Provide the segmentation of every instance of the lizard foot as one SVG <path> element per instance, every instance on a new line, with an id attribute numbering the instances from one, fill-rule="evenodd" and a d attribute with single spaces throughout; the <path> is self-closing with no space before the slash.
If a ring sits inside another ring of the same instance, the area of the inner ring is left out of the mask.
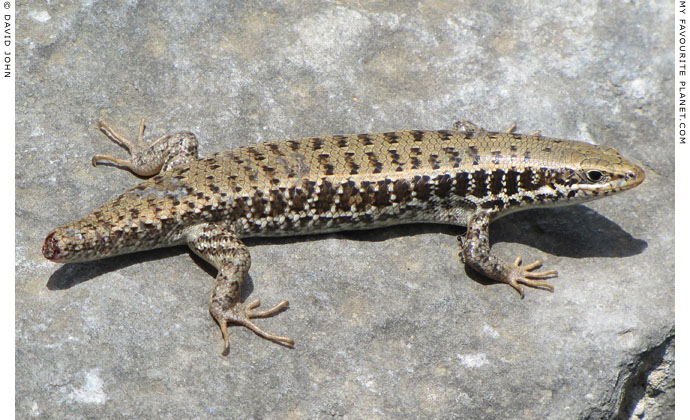
<path id="1" fill-rule="evenodd" d="M 189 132 L 180 132 L 170 135 L 164 135 L 147 145 L 144 140 L 145 122 L 142 118 L 136 141 L 129 140 L 116 132 L 109 125 L 102 121 L 98 125 L 99 130 L 110 140 L 125 149 L 126 149 L 130 156 L 129 160 L 103 154 L 96 154 L 92 159 L 93 166 L 102 165 L 113 166 L 130 171 L 139 177 L 149 177 L 168 170 L 174 167 L 188 162 L 198 157 L 198 142 L 195 136 Z"/>
<path id="2" fill-rule="evenodd" d="M 145 121 L 142 117 L 140 124 L 139 130 L 136 143 L 119 134 L 111 127 L 104 121 L 98 121 L 98 129 L 111 141 L 125 149 L 131 155 L 141 148 L 145 147 L 143 139 L 145 128 Z M 131 160 L 114 157 L 110 155 L 97 154 L 92 157 L 92 165 L 95 166 L 106 163 L 114 164 L 128 169 L 132 164 Z"/>
<path id="3" fill-rule="evenodd" d="M 224 310 L 219 306 L 212 305 L 210 311 L 214 318 L 220 326 L 224 341 L 224 347 L 223 354 L 226 354 L 229 348 L 229 343 L 228 324 L 231 323 L 241 325 L 251 330 L 263 338 L 273 341 L 283 343 L 291 347 L 294 346 L 294 341 L 288 337 L 276 335 L 265 331 L 250 320 L 256 318 L 262 318 L 274 315 L 290 305 L 287 301 L 283 301 L 272 308 L 262 311 L 254 311 L 261 304 L 258 299 L 248 303 L 237 303 L 231 307 Z"/>
<path id="4" fill-rule="evenodd" d="M 524 291 L 523 284 L 530 287 L 545 289 L 553 292 L 553 286 L 544 280 L 539 280 L 545 278 L 556 277 L 558 274 L 556 270 L 550 270 L 543 272 L 535 272 L 531 271 L 542 265 L 542 261 L 538 260 L 525 266 L 522 266 L 522 257 L 517 257 L 517 258 L 507 277 L 504 281 L 516 290 L 520 294 L 521 298 L 524 298 Z"/>

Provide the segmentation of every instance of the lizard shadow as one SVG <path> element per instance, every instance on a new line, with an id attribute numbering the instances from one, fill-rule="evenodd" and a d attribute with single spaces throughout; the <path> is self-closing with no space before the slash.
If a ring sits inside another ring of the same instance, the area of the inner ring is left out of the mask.
<path id="1" fill-rule="evenodd" d="M 556 256 L 571 258 L 587 258 L 591 257 L 620 258 L 636 255 L 644 251 L 648 245 L 644 240 L 634 238 L 615 223 L 585 206 L 578 205 L 569 207 L 527 210 L 506 216 L 491 224 L 490 235 L 492 245 L 497 242 L 517 242 Z M 91 262 L 65 264 L 51 275 L 47 284 L 48 290 L 64 290 L 107 273 L 135 264 L 188 253 L 197 264 L 214 279 L 216 274 L 216 269 L 184 246 L 178 246 L 119 256 Z M 394 238 L 412 236 L 427 233 L 439 233 L 456 236 L 464 234 L 465 229 L 461 227 L 435 224 L 412 224 L 367 230 L 340 232 L 333 234 L 350 240 L 380 242 Z M 300 236 L 265 238 L 249 238 L 245 241 L 249 246 L 263 244 L 286 244 L 321 240 L 325 235 L 306 235 Z M 249 274 L 243 282 L 241 294 L 244 299 L 253 292 L 253 282 Z M 465 271 L 474 280 L 484 284 L 496 283 L 469 269 Z"/>
<path id="2" fill-rule="evenodd" d="M 185 253 L 190 254 L 193 259 L 213 280 L 217 273 L 217 269 L 197 255 L 185 246 L 173 247 L 123 255 L 96 261 L 81 263 L 65 264 L 53 273 L 48 280 L 47 286 L 48 290 L 65 290 L 84 282 L 95 278 L 99 276 L 131 265 L 178 255 Z M 252 293 L 254 288 L 253 280 L 249 274 L 244 279 L 240 291 L 241 301 L 245 302 Z M 279 345 L 288 348 L 293 348 L 288 344 L 280 341 L 270 340 Z M 284 307 L 270 316 L 274 316 L 289 309 L 289 307 Z M 229 327 L 235 327 L 238 325 L 230 324 Z"/>
<path id="3" fill-rule="evenodd" d="M 582 205 L 576 205 L 567 207 L 527 210 L 511 214 L 501 218 L 490 225 L 490 245 L 500 242 L 520 243 L 540 250 L 551 255 L 570 258 L 589 258 L 593 257 L 614 258 L 621 258 L 639 254 L 647 248 L 647 243 L 643 240 L 635 238 L 609 219 Z M 433 224 L 417 224 L 378 229 L 381 233 L 374 231 L 342 232 L 341 235 L 353 240 L 374 241 L 382 241 L 390 238 L 410 236 L 423 233 L 440 233 L 453 236 L 464 235 L 466 229 L 461 227 Z"/>
<path id="4" fill-rule="evenodd" d="M 511 214 L 501 218 L 490 225 L 490 246 L 501 242 L 520 243 L 554 256 L 578 259 L 587 258 L 624 258 L 642 253 L 648 246 L 647 242 L 633 237 L 614 222 L 583 205 L 527 210 Z M 373 231 L 359 232 L 347 232 L 341 233 L 349 239 L 371 241 L 382 241 L 389 238 L 407 236 L 424 233 L 439 233 L 456 236 L 465 235 L 466 229 L 462 227 L 432 224 L 418 224 L 420 225 L 398 226 L 381 229 L 382 234 Z M 473 280 L 484 285 L 498 284 L 463 263 L 467 275 Z"/>
<path id="5" fill-rule="evenodd" d="M 171 257 L 187 253 L 209 276 L 211 280 L 216 278 L 217 269 L 191 251 L 187 246 L 177 246 L 122 255 L 110 258 L 88 262 L 64 264 L 51 275 L 46 285 L 49 290 L 65 290 L 113 271 L 137 264 Z M 251 275 L 248 274 L 243 281 L 241 289 L 241 300 L 244 301 L 253 291 L 254 287 Z"/>
<path id="6" fill-rule="evenodd" d="M 554 256 L 579 259 L 586 258 L 622 258 L 640 254 L 648 247 L 647 242 L 633 237 L 614 222 L 583 205 L 527 210 L 511 214 L 501 218 L 490 225 L 490 242 L 492 246 L 499 242 L 520 243 Z M 340 232 L 332 234 L 351 240 L 373 242 L 383 242 L 389 239 L 411 236 L 428 233 L 438 233 L 450 236 L 464 235 L 466 231 L 465 227 L 427 223 L 418 223 L 365 230 Z M 319 240 L 324 235 L 307 235 L 278 238 L 253 238 L 245 240 L 247 244 L 285 244 Z M 485 285 L 497 284 L 497 282 L 482 275 L 468 266 L 464 266 L 466 274 L 473 280 Z"/>
<path id="7" fill-rule="evenodd" d="M 178 246 L 128 254 L 118 256 L 89 262 L 73 263 L 64 264 L 51 275 L 46 286 L 50 290 L 64 290 L 113 271 L 144 262 L 156 260 L 181 254 L 187 251 L 184 246 Z"/>
<path id="8" fill-rule="evenodd" d="M 122 255 L 88 262 L 64 264 L 50 276 L 47 285 L 48 290 L 64 290 L 113 271 L 137 264 L 171 257 L 187 253 L 211 278 L 215 278 L 217 272 L 216 268 L 192 252 L 188 247 L 182 245 L 173 247 L 145 251 Z M 253 282 L 248 274 L 243 283 L 241 295 L 250 294 L 253 289 Z"/>

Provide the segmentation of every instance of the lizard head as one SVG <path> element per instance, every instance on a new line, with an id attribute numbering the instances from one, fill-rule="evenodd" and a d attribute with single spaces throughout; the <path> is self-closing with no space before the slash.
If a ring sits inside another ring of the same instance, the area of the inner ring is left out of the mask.
<path id="1" fill-rule="evenodd" d="M 641 184 L 645 178 L 645 173 L 643 169 L 626 159 L 613 148 L 596 146 L 585 143 L 579 143 L 574 146 L 570 156 L 570 169 L 566 178 L 568 186 L 568 197 L 580 201 L 585 201 L 631 189 Z"/>

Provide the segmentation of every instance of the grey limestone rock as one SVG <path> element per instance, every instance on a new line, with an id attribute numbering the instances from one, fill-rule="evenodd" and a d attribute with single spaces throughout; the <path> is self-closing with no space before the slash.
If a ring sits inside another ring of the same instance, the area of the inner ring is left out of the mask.
<path id="1" fill-rule="evenodd" d="M 585 419 L 667 419 L 674 413 L 674 213 L 672 1 L 591 1 L 514 2 L 492 1 L 313 1 L 205 1 L 21 2 L 17 12 L 16 275 L 16 418 L 71 419 L 158 418 L 162 419 L 329 418 Z M 517 121 L 519 131 L 610 145 L 644 167 L 648 180 L 630 192 L 582 206 L 528 211 L 503 218 L 492 225 L 494 248 L 506 258 L 544 259 L 546 268 L 559 269 L 555 293 L 529 289 L 524 301 L 508 286 L 495 284 L 466 271 L 457 257 L 456 228 L 423 225 L 299 238 L 248 241 L 253 259 L 246 293 L 268 305 L 287 298 L 290 310 L 260 322 L 267 330 L 292 337 L 297 343 L 293 350 L 262 340 L 244 328 L 232 328 L 230 355 L 221 357 L 222 339 L 206 308 L 213 283 L 213 271 L 183 248 L 156 250 L 85 264 L 58 266 L 41 257 L 41 243 L 52 228 L 77 218 L 139 182 L 131 173 L 89 165 L 95 153 L 122 153 L 99 134 L 95 123 L 102 118 L 132 137 L 142 116 L 147 119 L 149 137 L 186 129 L 200 136 L 202 154 L 262 141 L 316 135 L 408 129 L 442 129 L 463 118 L 497 131 Z"/>

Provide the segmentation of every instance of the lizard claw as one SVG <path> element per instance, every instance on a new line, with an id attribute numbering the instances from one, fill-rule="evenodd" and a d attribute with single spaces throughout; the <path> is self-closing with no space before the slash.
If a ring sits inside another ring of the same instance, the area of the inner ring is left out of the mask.
<path id="1" fill-rule="evenodd" d="M 294 342 L 291 338 L 270 333 L 265 331 L 253 322 L 251 318 L 262 318 L 274 315 L 290 305 L 288 301 L 283 301 L 271 308 L 263 311 L 253 311 L 261 304 L 258 299 L 248 303 L 238 303 L 227 309 L 223 310 L 217 306 L 211 306 L 211 314 L 220 326 L 224 341 L 224 347 L 223 354 L 227 354 L 229 347 L 229 341 L 228 324 L 231 323 L 241 325 L 251 330 L 263 338 L 273 341 L 283 343 L 290 347 L 294 346 Z"/>
<path id="2" fill-rule="evenodd" d="M 542 265 L 542 261 L 538 260 L 525 266 L 522 266 L 522 257 L 517 257 L 511 270 L 506 282 L 518 292 L 523 299 L 524 297 L 524 289 L 521 285 L 549 290 L 550 292 L 554 291 L 554 287 L 545 280 L 539 280 L 545 278 L 556 277 L 558 274 L 556 270 L 550 270 L 543 272 L 535 272 L 531 271 Z"/>

